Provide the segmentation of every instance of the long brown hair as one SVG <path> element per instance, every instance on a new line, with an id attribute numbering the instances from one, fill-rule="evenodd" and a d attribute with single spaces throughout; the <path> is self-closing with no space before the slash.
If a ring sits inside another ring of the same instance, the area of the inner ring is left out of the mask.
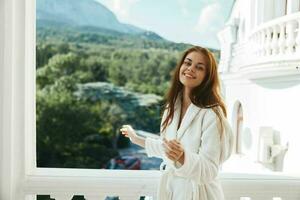
<path id="1" fill-rule="evenodd" d="M 192 52 L 198 52 L 205 56 L 207 62 L 205 78 L 200 85 L 192 89 L 190 96 L 191 102 L 197 106 L 201 108 L 212 108 L 218 117 L 220 122 L 221 128 L 220 132 L 222 135 L 223 129 L 224 131 L 223 116 L 227 117 L 227 113 L 225 104 L 221 96 L 220 87 L 220 82 L 218 73 L 217 68 L 217 64 L 213 54 L 207 49 L 199 46 L 193 46 L 185 51 L 182 56 L 177 65 L 174 72 L 170 88 L 165 97 L 166 101 L 164 106 L 164 110 L 168 109 L 167 115 L 165 119 L 162 124 L 162 131 L 164 131 L 168 125 L 172 122 L 174 115 L 175 103 L 178 96 L 183 90 L 183 84 L 179 81 L 180 69 L 187 55 Z"/>

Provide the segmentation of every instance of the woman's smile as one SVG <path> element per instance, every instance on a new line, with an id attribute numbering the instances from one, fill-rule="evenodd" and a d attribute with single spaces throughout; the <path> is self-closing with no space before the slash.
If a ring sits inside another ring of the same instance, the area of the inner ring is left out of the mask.
<path id="1" fill-rule="evenodd" d="M 195 79 L 195 76 L 190 73 L 183 73 L 184 76 L 190 79 Z"/>

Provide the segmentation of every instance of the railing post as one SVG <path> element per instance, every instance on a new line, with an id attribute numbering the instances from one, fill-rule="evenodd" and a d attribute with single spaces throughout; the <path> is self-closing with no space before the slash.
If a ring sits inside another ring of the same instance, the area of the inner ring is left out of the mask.
<path id="1" fill-rule="evenodd" d="M 106 196 L 102 195 L 97 196 L 99 195 L 96 196 L 94 195 L 85 195 L 85 198 L 84 196 L 85 200 L 105 200 Z"/>
<path id="2" fill-rule="evenodd" d="M 282 56 L 285 52 L 286 41 L 285 28 L 285 23 L 281 23 L 280 26 L 280 33 L 278 42 L 279 48 L 279 52 Z"/>
<path id="3" fill-rule="evenodd" d="M 119 200 L 139 200 L 140 198 L 140 196 L 138 195 L 132 195 L 128 196 L 121 196 L 120 195 Z"/>
<path id="4" fill-rule="evenodd" d="M 261 41 L 261 45 L 262 43 L 261 50 L 261 54 L 259 55 L 264 56 L 267 54 L 267 40 L 266 33 L 266 29 L 262 29 L 264 30 L 261 30 L 260 34 L 262 35 L 260 35 Z"/>
<path id="5" fill-rule="evenodd" d="M 74 195 L 64 195 L 58 194 L 60 195 L 51 195 L 51 199 L 52 198 L 56 200 L 72 200 L 73 196 Z"/>
<path id="6" fill-rule="evenodd" d="M 266 28 L 266 36 L 265 41 L 266 39 L 265 48 L 265 55 L 269 56 L 270 54 L 271 56 L 271 28 Z"/>
<path id="7" fill-rule="evenodd" d="M 278 32 L 279 27 L 276 25 L 271 28 L 273 28 L 273 32 L 271 46 L 271 54 L 274 55 L 278 54 L 279 50 L 278 40 L 278 36 L 279 30 Z"/>
<path id="8" fill-rule="evenodd" d="M 258 56 L 260 57 L 264 55 L 265 37 L 264 39 L 264 30 L 260 30 L 262 31 L 258 31 L 258 50 L 259 48 L 258 52 L 259 50 Z"/>
<path id="9" fill-rule="evenodd" d="M 254 50 L 256 57 L 259 57 L 260 55 L 260 49 L 259 49 L 261 45 L 260 41 L 260 37 L 259 33 L 255 33 L 255 37 L 254 40 L 255 38 L 255 43 Z"/>
<path id="10" fill-rule="evenodd" d="M 36 195 L 25 195 L 25 200 L 36 200 L 36 198 L 37 200 Z"/>
<path id="11" fill-rule="evenodd" d="M 296 50 L 297 54 L 300 54 L 300 19 L 298 19 L 297 24 L 298 22 L 298 27 L 296 41 Z"/>
<path id="12" fill-rule="evenodd" d="M 295 40 L 295 21 L 289 21 L 286 26 L 287 38 L 286 44 L 287 50 L 289 53 L 293 53 L 294 52 Z"/>

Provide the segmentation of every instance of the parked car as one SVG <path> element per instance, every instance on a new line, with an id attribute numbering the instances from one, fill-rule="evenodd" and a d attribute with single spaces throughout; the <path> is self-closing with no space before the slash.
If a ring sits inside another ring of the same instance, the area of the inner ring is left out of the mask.
<path id="1" fill-rule="evenodd" d="M 107 164 L 105 168 L 108 169 L 123 169 L 136 170 L 140 170 L 141 168 L 141 160 L 138 158 L 134 156 L 117 156 L 119 157 L 112 158 Z"/>

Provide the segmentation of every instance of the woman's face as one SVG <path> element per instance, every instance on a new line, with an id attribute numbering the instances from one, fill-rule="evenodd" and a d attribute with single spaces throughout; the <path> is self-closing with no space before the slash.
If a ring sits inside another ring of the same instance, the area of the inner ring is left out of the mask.
<path id="1" fill-rule="evenodd" d="M 187 54 L 180 68 L 179 77 L 180 82 L 184 85 L 185 88 L 187 88 L 191 89 L 200 85 L 204 79 L 206 74 L 206 67 L 207 65 L 206 58 L 203 54 L 199 52 L 194 51 Z"/>

